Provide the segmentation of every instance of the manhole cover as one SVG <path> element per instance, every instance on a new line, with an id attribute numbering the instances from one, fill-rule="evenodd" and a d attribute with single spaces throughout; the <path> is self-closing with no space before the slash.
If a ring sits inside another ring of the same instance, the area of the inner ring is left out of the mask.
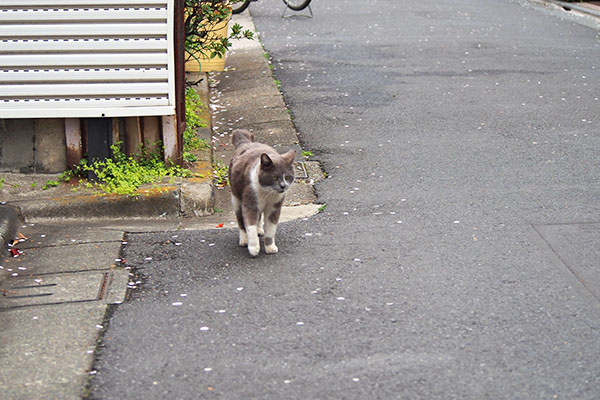
<path id="1" fill-rule="evenodd" d="M 0 300 L 0 309 L 36 305 L 101 300 L 108 276 L 106 271 L 92 271 L 87 272 L 55 274 L 9 279 L 5 280 L 0 286 L 1 293 Z"/>

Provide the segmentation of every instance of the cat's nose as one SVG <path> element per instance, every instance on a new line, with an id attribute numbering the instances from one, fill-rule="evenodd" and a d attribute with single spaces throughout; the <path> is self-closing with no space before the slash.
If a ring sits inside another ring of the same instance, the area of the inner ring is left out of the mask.
<path id="1" fill-rule="evenodd" d="M 288 185 L 287 182 L 283 181 L 280 181 L 279 184 L 281 188 L 282 189 L 286 189 Z"/>

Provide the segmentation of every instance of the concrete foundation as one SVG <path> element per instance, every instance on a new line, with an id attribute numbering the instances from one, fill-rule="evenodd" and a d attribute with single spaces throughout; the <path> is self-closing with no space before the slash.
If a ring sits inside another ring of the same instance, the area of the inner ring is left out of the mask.
<path id="1" fill-rule="evenodd" d="M 64 119 L 0 119 L 0 171 L 17 172 L 25 173 L 29 172 L 46 173 L 54 173 L 64 171 L 67 167 L 66 159 Z"/>

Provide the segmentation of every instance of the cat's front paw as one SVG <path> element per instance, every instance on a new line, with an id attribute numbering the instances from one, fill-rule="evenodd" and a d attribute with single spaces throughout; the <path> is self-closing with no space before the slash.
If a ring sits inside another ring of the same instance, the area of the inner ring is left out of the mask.
<path id="1" fill-rule="evenodd" d="M 278 247 L 274 244 L 270 245 L 266 245 L 265 248 L 265 252 L 268 254 L 274 254 L 278 252 Z"/>
<path id="2" fill-rule="evenodd" d="M 249 245 L 248 248 L 249 253 L 252 257 L 256 257 L 259 254 L 260 250 L 260 245 L 256 245 L 256 246 Z"/>
<path id="3" fill-rule="evenodd" d="M 243 231 L 240 230 L 239 235 L 239 245 L 243 247 L 247 246 L 248 244 L 248 239 L 247 234 Z"/>

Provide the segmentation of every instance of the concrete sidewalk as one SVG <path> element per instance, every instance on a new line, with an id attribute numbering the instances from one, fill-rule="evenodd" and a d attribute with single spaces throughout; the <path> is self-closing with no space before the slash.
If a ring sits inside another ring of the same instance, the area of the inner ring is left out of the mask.
<path id="1" fill-rule="evenodd" d="M 316 213 L 318 209 L 313 184 L 324 177 L 318 164 L 302 157 L 296 132 L 258 40 L 235 42 L 228 58 L 226 72 L 212 74 L 198 88 L 210 103 L 213 130 L 208 129 L 201 133 L 214 147 L 199 155 L 199 162 L 191 167 L 204 177 L 181 179 L 144 188 L 135 196 L 118 196 L 76 191 L 66 184 L 43 191 L 40 187 L 48 180 L 57 180 L 54 175 L 1 174 L 5 178 L 0 197 L 0 234 L 3 238 L 2 250 L 12 250 L 0 265 L 0 369 L 0 391 L 5 399 L 55 398 L 75 399 L 87 396 L 85 390 L 89 376 L 94 374 L 93 365 L 95 348 L 110 315 L 110 306 L 125 301 L 129 290 L 135 290 L 139 284 L 122 264 L 120 250 L 126 245 L 125 232 L 215 228 L 219 224 L 234 225 L 235 217 L 231 211 L 228 187 L 216 188 L 212 181 L 212 157 L 227 166 L 231 151 L 228 133 L 236 127 L 253 130 L 259 140 L 273 145 L 281 151 L 290 148 L 298 149 L 297 179 L 282 211 L 282 221 Z M 253 30 L 254 25 L 248 13 L 233 17 L 235 22 Z"/>
<path id="2" fill-rule="evenodd" d="M 564 8 L 565 10 L 569 11 L 573 10 L 596 17 L 600 17 L 600 2 L 596 1 L 586 2 L 568 2 L 556 0 L 547 0 L 550 2 Z"/>

